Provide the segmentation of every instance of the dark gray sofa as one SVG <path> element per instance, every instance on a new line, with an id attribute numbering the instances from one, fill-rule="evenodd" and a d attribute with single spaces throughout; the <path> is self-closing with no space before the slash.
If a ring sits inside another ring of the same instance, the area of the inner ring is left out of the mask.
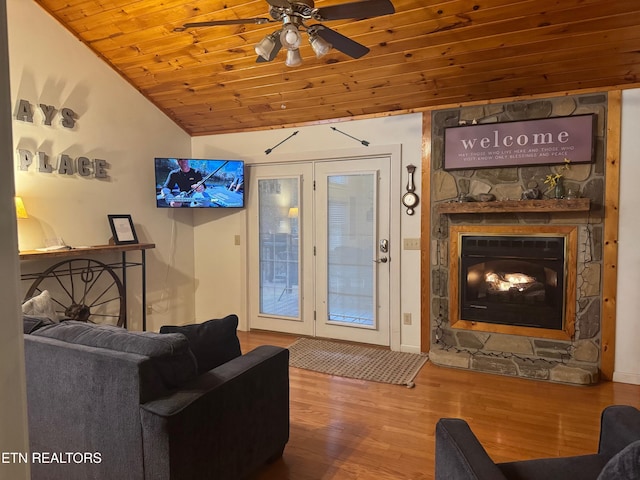
<path id="1" fill-rule="evenodd" d="M 79 322 L 68 322 L 41 326 L 25 336 L 28 410 L 32 479 L 125 479 L 130 480 L 243 479 L 265 463 L 281 456 L 289 436 L 289 402 L 288 349 L 272 346 L 262 346 L 241 356 L 235 331 L 238 317 L 229 316 L 222 330 L 233 331 L 233 338 L 222 343 L 224 363 L 204 372 L 188 343 L 195 338 L 179 333 L 151 333 L 131 332 L 115 327 L 98 327 Z M 218 333 L 221 320 L 207 322 Z"/>
<path id="2" fill-rule="evenodd" d="M 571 480 L 640 480 L 640 411 L 632 406 L 614 405 L 604 409 L 601 416 L 601 426 L 598 452 L 593 454 L 569 457 L 539 459 L 501 463 L 494 463 L 473 433 L 465 420 L 457 418 L 441 418 L 436 425 L 435 480 Z"/>

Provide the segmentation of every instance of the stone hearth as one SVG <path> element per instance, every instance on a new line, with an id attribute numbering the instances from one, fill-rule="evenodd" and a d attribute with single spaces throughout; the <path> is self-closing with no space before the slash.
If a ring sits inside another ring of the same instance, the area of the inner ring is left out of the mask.
<path id="1" fill-rule="evenodd" d="M 600 362 L 602 287 L 601 281 L 603 242 L 604 162 L 607 94 L 593 94 L 514 103 L 496 104 L 437 111 L 432 114 L 431 211 L 431 337 L 430 360 L 439 365 L 548 381 L 585 385 L 597 383 Z M 572 228 L 576 233 L 576 249 L 572 267 L 575 274 L 574 297 L 566 311 L 565 323 L 573 326 L 561 335 L 546 335 L 536 330 L 514 331 L 492 328 L 480 329 L 471 322 L 467 325 L 451 317 L 451 290 L 457 288 L 450 279 L 452 261 L 450 238 L 451 227 L 460 228 L 467 226 L 478 228 L 494 225 L 517 228 Z M 491 193 L 498 200 L 519 199 L 525 190 L 536 187 L 545 192 L 545 176 L 558 172 L 561 165 L 547 165 L 443 171 L 444 128 L 463 124 L 499 122 L 584 114 L 595 113 L 597 117 L 595 162 L 588 164 L 573 165 L 563 172 L 566 189 L 590 200 L 590 210 L 585 212 L 462 213 L 458 214 L 439 213 L 437 205 Z"/>

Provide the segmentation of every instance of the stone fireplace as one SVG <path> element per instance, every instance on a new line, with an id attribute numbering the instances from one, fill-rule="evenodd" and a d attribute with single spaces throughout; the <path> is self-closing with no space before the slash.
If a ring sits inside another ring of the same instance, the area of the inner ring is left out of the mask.
<path id="1" fill-rule="evenodd" d="M 430 361 L 439 365 L 542 380 L 584 385 L 597 383 L 600 363 L 602 283 L 605 126 L 607 98 L 605 93 L 522 102 L 467 107 L 438 111 L 432 114 L 431 199 L 431 336 Z M 548 175 L 558 173 L 561 165 L 548 165 L 444 171 L 443 166 L 444 127 L 475 123 L 488 123 L 584 114 L 593 113 L 597 116 L 595 161 L 589 164 L 573 165 L 563 173 L 565 190 L 571 190 L 579 198 L 556 200 L 545 189 L 544 180 Z M 543 190 L 543 200 L 521 201 L 523 192 L 532 188 Z M 492 194 L 495 202 L 473 202 Z"/>

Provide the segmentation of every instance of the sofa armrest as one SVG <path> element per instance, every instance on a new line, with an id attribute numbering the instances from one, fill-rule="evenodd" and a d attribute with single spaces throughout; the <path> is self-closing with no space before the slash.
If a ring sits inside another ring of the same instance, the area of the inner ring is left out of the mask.
<path id="1" fill-rule="evenodd" d="M 436 423 L 435 472 L 435 480 L 507 480 L 491 459 L 474 434 L 465 420 L 456 418 L 443 418 Z"/>
<path id="2" fill-rule="evenodd" d="M 176 480 L 191 478 L 242 478 L 269 460 L 280 456 L 289 437 L 289 350 L 280 347 L 261 346 L 202 375 L 169 396 L 141 405 L 141 418 L 143 431 L 145 479 Z"/>
<path id="3" fill-rule="evenodd" d="M 612 405 L 604 409 L 601 416 L 601 424 L 599 446 L 598 453 L 611 458 L 628 445 L 633 442 L 640 439 L 640 411 L 634 407 L 625 405 Z"/>
<path id="4" fill-rule="evenodd" d="M 139 405 L 145 394 L 140 389 L 140 377 L 152 378 L 156 371 L 147 356 L 69 343 L 54 339 L 26 334 L 24 338 L 30 448 L 31 452 L 100 452 L 101 462 L 32 462 L 31 467 L 32 479 L 107 479 L 116 478 L 141 479 L 144 471 Z M 161 388 L 159 381 L 156 390 L 146 393 L 165 394 L 168 390 Z"/>

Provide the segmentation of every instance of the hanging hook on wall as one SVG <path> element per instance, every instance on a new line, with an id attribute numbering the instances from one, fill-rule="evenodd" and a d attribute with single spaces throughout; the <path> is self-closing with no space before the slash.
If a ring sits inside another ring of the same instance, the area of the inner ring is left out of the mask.
<path id="1" fill-rule="evenodd" d="M 353 136 L 341 131 L 334 127 L 329 127 L 333 130 L 338 132 L 359 142 L 363 145 L 365 146 L 369 146 L 370 144 L 369 142 L 365 140 L 361 140 Z"/>

